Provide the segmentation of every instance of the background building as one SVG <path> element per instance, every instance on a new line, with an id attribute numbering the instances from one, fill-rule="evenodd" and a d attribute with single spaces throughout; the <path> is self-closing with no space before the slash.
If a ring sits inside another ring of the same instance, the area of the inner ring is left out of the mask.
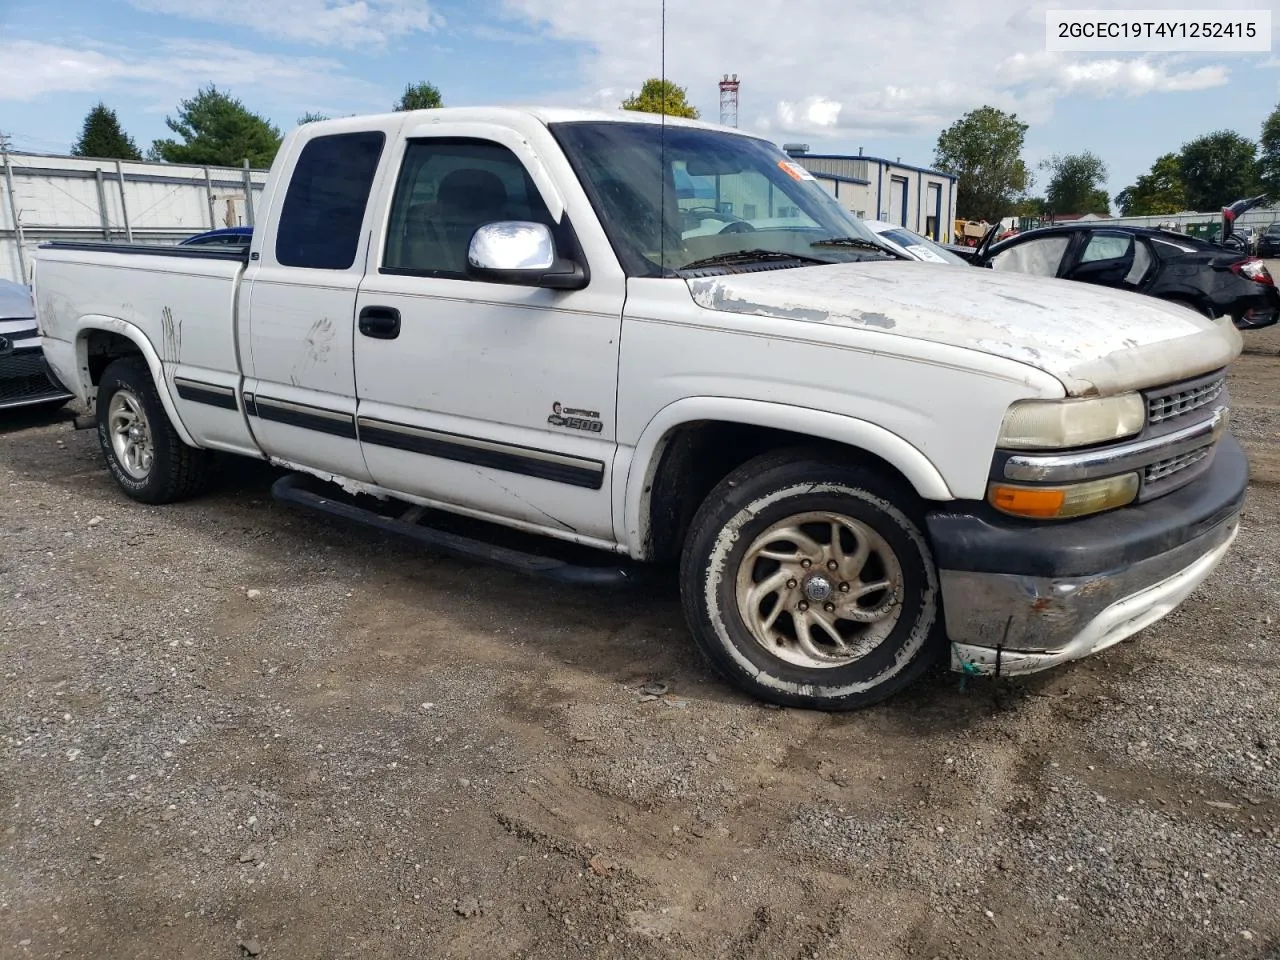
<path id="1" fill-rule="evenodd" d="M 786 144 L 784 150 L 815 176 L 823 187 L 836 198 L 841 205 L 859 218 L 894 223 L 940 242 L 951 242 L 951 229 L 956 217 L 956 177 L 947 173 L 861 154 L 854 156 L 810 153 L 806 144 Z"/>

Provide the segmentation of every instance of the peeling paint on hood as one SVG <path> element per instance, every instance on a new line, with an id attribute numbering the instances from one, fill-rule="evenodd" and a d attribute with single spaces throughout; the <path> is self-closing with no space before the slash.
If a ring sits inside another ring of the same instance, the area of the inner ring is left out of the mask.
<path id="1" fill-rule="evenodd" d="M 966 267 L 945 268 L 925 263 L 861 262 L 692 279 L 687 282 L 695 302 L 706 309 L 854 328 L 971 349 L 1029 365 L 1060 379 L 1070 395 L 1106 394 L 1167 383 L 1216 369 L 1232 361 L 1241 352 L 1242 338 L 1229 321 L 1216 323 L 1184 307 L 1136 294 L 1079 283 Z"/>

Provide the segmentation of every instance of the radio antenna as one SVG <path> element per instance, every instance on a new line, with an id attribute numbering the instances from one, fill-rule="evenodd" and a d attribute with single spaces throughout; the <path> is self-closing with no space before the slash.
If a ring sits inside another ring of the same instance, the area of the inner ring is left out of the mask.
<path id="1" fill-rule="evenodd" d="M 659 168 L 660 188 L 659 232 L 660 236 L 660 275 L 666 275 L 665 244 L 666 229 L 665 218 L 667 212 L 665 202 L 666 174 L 666 159 L 665 126 L 667 91 L 665 69 L 665 52 L 666 0 L 661 0 L 660 57 L 660 164 Z"/>

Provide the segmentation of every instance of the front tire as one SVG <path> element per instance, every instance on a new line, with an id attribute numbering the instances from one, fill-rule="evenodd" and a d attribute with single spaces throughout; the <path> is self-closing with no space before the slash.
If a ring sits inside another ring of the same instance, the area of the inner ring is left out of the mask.
<path id="1" fill-rule="evenodd" d="M 939 592 L 934 561 L 916 518 L 914 494 L 903 482 L 807 449 L 763 455 L 735 470 L 710 493 L 694 517 L 681 559 L 681 590 L 686 617 L 698 646 L 724 676 L 753 696 L 782 705 L 829 710 L 857 709 L 880 701 L 912 683 L 928 666 L 939 648 Z"/>
<path id="2" fill-rule="evenodd" d="M 195 496 L 207 486 L 211 467 L 209 452 L 186 445 L 177 434 L 164 409 L 148 368 L 140 358 L 126 357 L 111 362 L 104 372 L 98 388 L 96 412 L 99 438 L 107 465 L 119 486 L 131 498 L 149 504 L 169 503 Z"/>

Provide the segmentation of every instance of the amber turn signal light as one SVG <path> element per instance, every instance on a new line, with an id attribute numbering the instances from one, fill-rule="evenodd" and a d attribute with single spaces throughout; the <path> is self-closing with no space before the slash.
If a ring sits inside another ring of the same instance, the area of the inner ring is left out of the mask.
<path id="1" fill-rule="evenodd" d="M 1104 479 L 1057 486 L 1028 486 L 994 483 L 989 486 L 989 502 L 997 509 L 1010 515 L 1036 519 L 1063 519 L 1088 515 L 1128 504 L 1136 498 L 1140 486 L 1137 472 Z"/>

